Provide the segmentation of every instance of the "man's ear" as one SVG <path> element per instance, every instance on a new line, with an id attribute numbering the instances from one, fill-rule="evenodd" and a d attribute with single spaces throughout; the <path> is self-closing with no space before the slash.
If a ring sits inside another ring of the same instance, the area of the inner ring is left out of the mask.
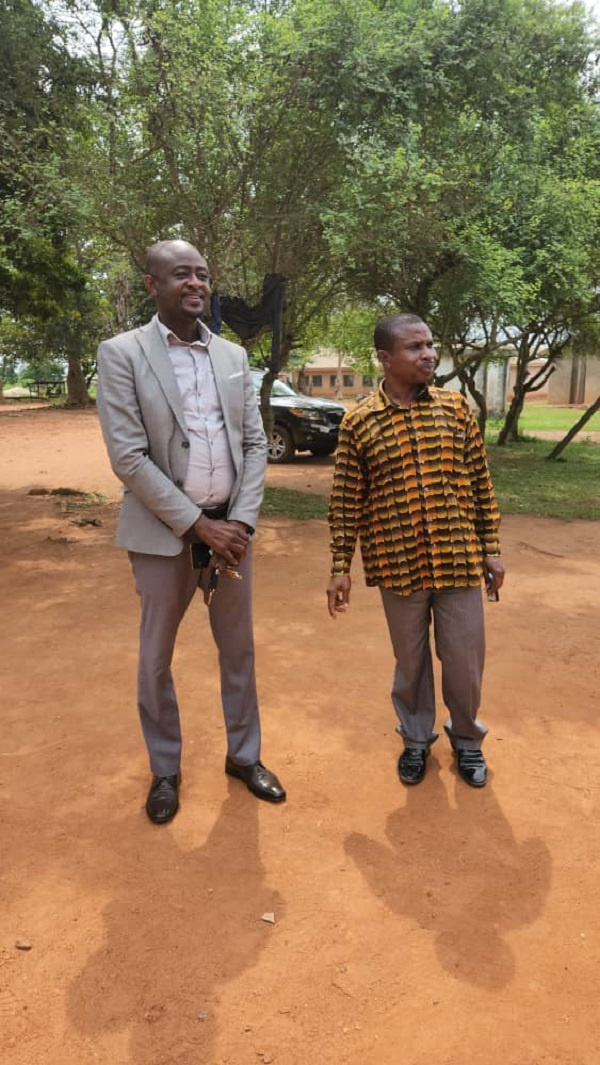
<path id="1" fill-rule="evenodd" d="M 156 296 L 156 291 L 154 278 L 151 274 L 146 274 L 143 278 L 144 284 L 146 289 L 151 296 Z"/>
<path id="2" fill-rule="evenodd" d="M 378 359 L 382 366 L 386 365 L 389 359 L 390 353 L 383 349 L 376 349 L 376 354 Z"/>

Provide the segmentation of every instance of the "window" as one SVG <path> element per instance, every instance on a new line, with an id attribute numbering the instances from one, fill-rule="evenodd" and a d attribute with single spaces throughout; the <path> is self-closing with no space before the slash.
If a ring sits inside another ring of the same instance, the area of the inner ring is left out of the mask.
<path id="1" fill-rule="evenodd" d="M 313 387 L 322 388 L 322 374 L 313 374 L 311 380 Z"/>
<path id="2" fill-rule="evenodd" d="M 329 381 L 329 383 L 330 387 L 335 388 L 337 385 L 337 375 L 335 374 L 330 374 Z"/>
<path id="3" fill-rule="evenodd" d="M 350 374 L 343 374 L 343 388 L 352 388 L 354 385 L 354 376 Z"/>
<path id="4" fill-rule="evenodd" d="M 374 386 L 373 385 L 373 378 L 370 376 L 363 376 L 362 380 L 363 386 L 370 387 Z"/>

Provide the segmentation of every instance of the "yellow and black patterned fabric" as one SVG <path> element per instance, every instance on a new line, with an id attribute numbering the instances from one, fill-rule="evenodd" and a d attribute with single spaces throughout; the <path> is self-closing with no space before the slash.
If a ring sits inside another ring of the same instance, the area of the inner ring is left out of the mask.
<path id="1" fill-rule="evenodd" d="M 467 403 L 459 393 L 433 387 L 423 387 L 409 409 L 392 405 L 383 387 L 345 415 L 341 426 L 329 510 L 333 575 L 349 574 L 358 537 L 367 585 L 381 585 L 405 596 L 424 589 L 474 586 L 480 584 L 482 556 L 500 554 L 498 531 L 500 520 L 481 432 Z"/>

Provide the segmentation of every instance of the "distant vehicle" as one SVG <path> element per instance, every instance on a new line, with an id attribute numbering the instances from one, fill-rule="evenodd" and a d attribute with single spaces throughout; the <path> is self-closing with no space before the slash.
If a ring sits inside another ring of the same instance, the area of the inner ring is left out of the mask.
<path id="1" fill-rule="evenodd" d="M 334 400 L 313 398 L 296 392 L 290 385 L 275 378 L 271 392 L 271 404 L 274 420 L 273 433 L 268 448 L 268 460 L 272 463 L 283 463 L 291 461 L 297 451 L 309 451 L 316 456 L 332 455 L 337 446 L 340 423 L 346 411 L 344 405 Z M 252 377 L 258 397 L 265 371 L 251 370 Z"/>

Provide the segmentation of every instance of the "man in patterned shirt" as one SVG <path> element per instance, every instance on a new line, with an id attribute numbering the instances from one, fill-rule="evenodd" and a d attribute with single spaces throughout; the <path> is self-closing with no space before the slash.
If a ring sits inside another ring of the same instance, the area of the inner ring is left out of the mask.
<path id="1" fill-rule="evenodd" d="M 471 786 L 484 787 L 488 770 L 480 747 L 488 729 L 478 719 L 485 647 L 481 581 L 483 575 L 489 597 L 496 598 L 505 576 L 498 541 L 499 514 L 481 435 L 469 406 L 460 394 L 428 385 L 437 361 L 430 328 L 414 314 L 401 314 L 382 319 L 375 328 L 374 341 L 384 378 L 379 390 L 344 417 L 339 437 L 329 515 L 331 534 L 332 568 L 327 590 L 329 614 L 334 618 L 348 607 L 351 587 L 350 568 L 358 538 L 367 585 L 379 586 L 396 662 L 392 698 L 405 748 L 397 767 L 404 784 L 417 784 L 424 778 L 430 745 L 435 741 L 435 699 L 429 629 L 433 615 L 436 652 L 442 667 L 442 694 L 450 716 L 445 728 L 457 760 L 458 773 Z"/>

